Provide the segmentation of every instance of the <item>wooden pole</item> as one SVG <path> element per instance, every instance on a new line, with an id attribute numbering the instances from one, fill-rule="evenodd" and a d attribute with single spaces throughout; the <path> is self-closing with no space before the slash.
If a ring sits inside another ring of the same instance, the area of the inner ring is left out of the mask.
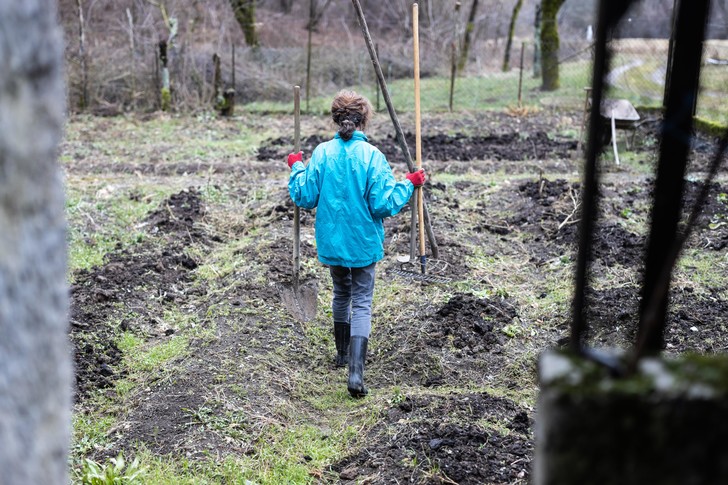
<path id="1" fill-rule="evenodd" d="M 315 14 L 315 5 L 314 0 L 309 0 L 309 12 L 308 35 L 307 53 L 306 84 L 306 112 L 310 113 L 310 104 L 309 106 L 310 98 L 311 70 L 312 44 L 312 33 Z"/>
<path id="2" fill-rule="evenodd" d="M 294 202 L 293 237 L 293 284 L 294 290 L 298 291 L 300 270 L 300 209 Z M 294 153 L 300 152 L 300 87 L 295 85 L 293 89 L 294 99 Z"/>
<path id="3" fill-rule="evenodd" d="M 376 111 L 379 112 L 380 108 L 380 89 L 378 81 L 376 79 L 376 72 L 375 74 L 375 79 L 376 101 Z M 379 49 L 378 42 L 375 46 L 375 48 L 377 59 L 379 58 Z"/>
<path id="4" fill-rule="evenodd" d="M 524 59 L 524 55 L 525 43 L 522 42 L 521 50 L 520 55 L 519 80 L 518 87 L 518 107 L 522 107 L 522 83 L 523 75 Z"/>
<path id="5" fill-rule="evenodd" d="M 377 75 L 384 100 L 395 129 L 397 141 L 403 153 L 407 166 L 411 173 L 415 171 L 414 164 L 395 110 L 394 109 L 380 64 L 378 60 L 372 39 L 359 0 L 352 0 L 369 53 Z M 427 206 L 423 201 L 425 228 L 431 248 L 433 258 L 437 259 L 439 251 L 434 233 L 432 230 L 431 223 Z M 410 253 L 411 258 L 414 259 L 414 248 L 411 244 Z"/>
<path id="6" fill-rule="evenodd" d="M 449 105 L 449 111 L 452 112 L 453 108 L 454 95 L 455 81 L 457 70 L 456 47 L 456 43 L 453 41 L 451 44 L 451 77 L 450 82 Z"/>

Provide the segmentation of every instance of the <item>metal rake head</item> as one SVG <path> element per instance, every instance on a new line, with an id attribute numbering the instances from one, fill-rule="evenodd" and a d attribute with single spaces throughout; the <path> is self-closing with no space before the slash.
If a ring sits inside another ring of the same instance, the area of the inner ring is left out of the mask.
<path id="1" fill-rule="evenodd" d="M 389 272 L 405 279 L 413 281 L 421 281 L 429 283 L 437 283 L 444 284 L 452 282 L 452 278 L 441 275 L 445 272 L 449 265 L 447 262 L 442 260 L 427 259 L 426 273 L 422 273 L 417 266 L 411 262 L 406 262 L 402 263 L 397 267 L 390 269 Z"/>

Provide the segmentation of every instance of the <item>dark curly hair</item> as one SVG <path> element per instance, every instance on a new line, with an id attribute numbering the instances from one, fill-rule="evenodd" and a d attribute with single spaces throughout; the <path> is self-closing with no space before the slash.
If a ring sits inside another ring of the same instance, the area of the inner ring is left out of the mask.
<path id="1" fill-rule="evenodd" d="M 352 91 L 346 90 L 341 90 L 335 97 L 332 103 L 331 109 L 332 119 L 340 128 L 338 132 L 341 138 L 346 141 L 350 139 L 356 129 L 364 130 L 370 121 L 373 110 L 372 106 L 368 99 Z"/>

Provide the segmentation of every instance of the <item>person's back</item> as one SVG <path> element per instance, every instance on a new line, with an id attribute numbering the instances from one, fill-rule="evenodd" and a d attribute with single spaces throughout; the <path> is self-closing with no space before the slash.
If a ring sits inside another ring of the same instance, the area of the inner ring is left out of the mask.
<path id="1" fill-rule="evenodd" d="M 301 152 L 289 155 L 288 163 L 292 170 L 288 185 L 290 194 L 295 204 L 306 209 L 317 208 L 316 221 L 316 240 L 319 260 L 330 267 L 334 290 L 332 305 L 337 352 L 336 365 L 342 366 L 349 362 L 348 390 L 354 398 L 366 395 L 367 391 L 363 383 L 363 371 L 368 339 L 371 329 L 371 306 L 374 288 L 375 264 L 384 257 L 384 232 L 383 219 L 397 214 L 409 200 L 416 185 L 424 183 L 424 171 L 407 174 L 407 180 L 397 182 L 385 157 L 378 149 L 370 144 L 362 130 L 367 126 L 372 110 L 368 100 L 350 91 L 341 91 L 332 102 L 332 119 L 340 128 L 333 139 L 316 147 L 308 164 L 304 166 Z"/>

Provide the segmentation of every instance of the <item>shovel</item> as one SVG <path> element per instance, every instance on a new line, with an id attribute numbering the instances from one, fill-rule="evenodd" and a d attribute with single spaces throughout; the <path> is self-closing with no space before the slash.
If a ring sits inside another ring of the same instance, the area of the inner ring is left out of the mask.
<path id="1" fill-rule="evenodd" d="M 279 291 L 283 305 L 296 320 L 304 322 L 312 320 L 316 314 L 318 287 L 316 280 L 300 281 L 300 208 L 294 204 L 293 239 L 292 285 L 280 284 Z M 300 86 L 294 86 L 294 154 L 301 150 L 300 136 Z"/>

